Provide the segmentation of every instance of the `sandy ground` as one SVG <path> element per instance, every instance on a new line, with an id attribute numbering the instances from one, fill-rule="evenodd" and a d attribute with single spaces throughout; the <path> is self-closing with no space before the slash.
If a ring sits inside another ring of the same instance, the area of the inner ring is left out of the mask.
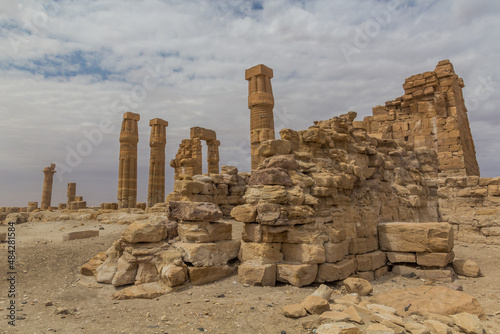
<path id="1" fill-rule="evenodd" d="M 225 333 L 309 333 L 301 327 L 303 319 L 290 319 L 282 316 L 281 306 L 299 302 L 315 290 L 316 286 L 298 288 L 283 284 L 276 287 L 246 287 L 237 282 L 237 276 L 232 276 L 220 281 L 202 286 L 185 286 L 173 293 L 151 300 L 138 299 L 119 301 L 111 300 L 115 287 L 98 284 L 92 278 L 79 274 L 79 267 L 97 253 L 107 249 L 127 225 L 108 225 L 90 221 L 84 222 L 65 221 L 61 222 L 31 222 L 16 226 L 17 263 L 16 268 L 16 314 L 18 318 L 15 327 L 9 326 L 7 316 L 9 307 L 7 272 L 7 244 L 0 244 L 0 333 Z M 462 285 L 464 292 L 477 297 L 488 316 L 485 325 L 488 333 L 500 333 L 500 246 L 458 243 L 455 248 L 456 258 L 469 258 L 478 262 L 485 276 L 478 278 L 459 278 L 451 285 Z M 389 274 L 383 278 L 373 282 L 375 294 L 395 288 L 411 287 L 431 283 L 420 280 L 393 276 Z M 103 228 L 99 237 L 63 242 L 63 234 L 72 231 L 94 229 Z M 337 295 L 341 294 L 341 284 L 331 284 Z M 67 309 L 69 314 L 56 314 L 57 308 Z M 0 226 L 1 233 L 7 226 Z M 234 229 L 238 233 L 240 225 Z"/>

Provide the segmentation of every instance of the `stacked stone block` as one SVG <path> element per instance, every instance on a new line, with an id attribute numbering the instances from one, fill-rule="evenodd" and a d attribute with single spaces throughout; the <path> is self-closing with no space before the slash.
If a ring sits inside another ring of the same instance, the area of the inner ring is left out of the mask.
<path id="1" fill-rule="evenodd" d="M 500 222 L 499 218 L 500 212 L 500 177 L 490 178 L 480 178 L 476 176 L 458 177 L 443 178 L 439 180 L 439 210 L 441 219 L 455 226 L 457 238 L 464 241 L 500 244 Z"/>
<path id="2" fill-rule="evenodd" d="M 167 213 L 170 218 L 178 223 L 177 228 L 179 238 L 179 242 L 174 243 L 173 246 L 180 251 L 184 262 L 188 264 L 188 270 L 190 282 L 194 285 L 202 284 L 214 281 L 230 275 L 235 271 L 235 267 L 227 265 L 229 261 L 237 257 L 240 246 L 240 240 L 232 240 L 232 225 L 219 220 L 224 216 L 218 206 L 212 203 L 200 202 L 172 201 L 167 204 Z"/>
<path id="3" fill-rule="evenodd" d="M 364 121 L 370 134 L 379 138 L 395 139 L 413 144 L 415 148 L 424 147 L 431 147 L 437 152 L 439 163 L 439 171 L 447 176 L 468 176 L 479 175 L 479 168 L 475 155 L 475 147 L 471 133 L 462 92 L 464 85 L 463 80 L 455 74 L 453 66 L 448 59 L 438 62 L 435 70 L 412 76 L 406 79 L 403 85 L 405 94 L 395 100 L 386 102 L 384 106 L 373 107 L 373 116 L 366 117 Z"/>
<path id="4" fill-rule="evenodd" d="M 447 223 L 437 223 L 381 223 L 378 228 L 380 249 L 387 253 L 387 257 L 390 264 L 393 268 L 393 272 L 400 274 L 409 274 L 414 273 L 419 276 L 425 276 L 449 281 L 453 280 L 454 273 L 452 268 L 446 268 L 453 262 L 454 256 L 453 250 L 454 242 L 454 232 L 452 226 Z"/>
<path id="5" fill-rule="evenodd" d="M 436 186 L 428 186 L 424 177 L 425 170 L 436 169 L 435 156 L 423 149 L 418 152 L 391 139 L 377 139 L 368 136 L 362 124 L 354 121 L 356 113 L 351 113 L 325 121 L 317 122 L 307 130 L 297 131 L 286 129 L 281 131 L 281 140 L 265 140 L 258 149 L 262 161 L 257 170 L 253 170 L 244 196 L 245 204 L 234 208 L 231 215 L 237 220 L 245 223 L 240 257 L 239 278 L 242 282 L 259 285 L 274 285 L 276 280 L 299 286 L 307 285 L 313 282 L 331 282 L 344 279 L 353 275 L 368 279 L 378 278 L 387 272 L 386 255 L 378 247 L 377 224 L 382 221 L 413 221 L 437 219 Z"/>
<path id="6" fill-rule="evenodd" d="M 249 173 L 238 173 L 238 169 L 233 166 L 221 166 L 221 174 L 215 174 L 195 175 L 192 177 L 185 175 L 175 180 L 173 192 L 167 196 L 166 202 L 175 201 L 207 202 L 219 205 L 225 217 L 229 217 L 231 210 L 236 206 L 244 203 L 243 197 L 249 177 Z"/>

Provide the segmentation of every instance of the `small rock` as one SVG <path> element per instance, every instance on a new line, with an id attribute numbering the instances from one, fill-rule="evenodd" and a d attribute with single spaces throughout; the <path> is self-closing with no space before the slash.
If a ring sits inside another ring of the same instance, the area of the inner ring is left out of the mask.
<path id="1" fill-rule="evenodd" d="M 60 315 L 65 315 L 69 314 L 69 310 L 66 308 L 58 307 L 57 309 L 56 307 L 55 314 Z"/>
<path id="2" fill-rule="evenodd" d="M 381 324 L 372 324 L 366 328 L 365 333 L 366 334 L 389 334 L 394 333 L 394 330 L 387 327 Z"/>
<path id="3" fill-rule="evenodd" d="M 345 322 L 351 320 L 350 315 L 344 312 L 332 311 L 326 311 L 320 315 L 320 321 L 321 323 L 340 322 Z"/>
<path id="4" fill-rule="evenodd" d="M 318 289 L 316 289 L 314 293 L 312 295 L 318 296 L 328 301 L 333 293 L 333 289 L 324 284 L 321 284 Z"/>
<path id="5" fill-rule="evenodd" d="M 457 260 L 453 261 L 453 269 L 455 270 L 456 274 L 465 276 L 470 277 L 477 277 L 481 276 L 481 272 L 479 267 L 477 263 L 474 261 L 468 259 L 464 260 L 463 259 L 461 260 Z"/>
<path id="6" fill-rule="evenodd" d="M 287 305 L 283 306 L 283 313 L 285 317 L 293 318 L 297 318 L 306 316 L 307 314 L 306 309 L 300 304 L 290 304 L 292 305 Z"/>
<path id="7" fill-rule="evenodd" d="M 47 306 L 53 306 L 53 302 L 50 300 L 48 300 L 44 302 L 44 305 Z"/>
<path id="8" fill-rule="evenodd" d="M 306 311 L 310 313 L 311 314 L 321 314 L 326 311 L 330 309 L 328 301 L 318 296 L 311 295 L 307 297 L 306 297 L 304 301 L 301 304 L 302 307 L 306 309 Z"/>
<path id="9" fill-rule="evenodd" d="M 466 334 L 483 334 L 483 325 L 479 319 L 476 315 L 464 312 L 459 314 L 451 315 L 451 317 L 455 322 L 456 325 L 463 330 Z"/>
<path id="10" fill-rule="evenodd" d="M 357 293 L 361 296 L 366 296 L 370 294 L 373 290 L 373 288 L 371 284 L 366 280 L 359 278 L 353 278 L 352 277 L 345 279 L 343 282 L 346 288 L 349 293 Z"/>
<path id="11" fill-rule="evenodd" d="M 324 324 L 318 327 L 316 331 L 316 334 L 356 334 L 361 333 L 359 329 L 355 325 L 344 322 L 339 322 L 337 323 L 332 323 Z"/>

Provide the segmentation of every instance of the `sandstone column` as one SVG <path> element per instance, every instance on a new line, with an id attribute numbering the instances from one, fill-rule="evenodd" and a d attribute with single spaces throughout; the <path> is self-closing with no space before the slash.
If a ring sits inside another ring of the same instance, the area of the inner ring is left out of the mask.
<path id="1" fill-rule="evenodd" d="M 50 207 L 51 201 L 52 190 L 53 182 L 53 176 L 56 171 L 55 170 L 55 164 L 51 163 L 50 167 L 46 167 L 43 171 L 44 175 L 44 180 L 42 193 L 41 208 L 42 210 L 46 210 Z"/>
<path id="2" fill-rule="evenodd" d="M 151 151 L 150 156 L 149 178 L 148 189 L 148 207 L 152 207 L 155 203 L 163 203 L 165 200 L 165 157 L 166 135 L 166 127 L 168 126 L 168 122 L 158 118 L 150 120 L 151 131 L 150 142 Z"/>
<path id="3" fill-rule="evenodd" d="M 138 135 L 138 125 L 137 123 L 140 119 L 140 115 L 132 112 L 126 112 L 123 116 L 122 126 L 120 136 L 119 176 L 118 189 L 118 198 L 119 208 L 135 208 L 137 193 L 137 144 L 139 140 Z"/>
<path id="4" fill-rule="evenodd" d="M 220 159 L 219 155 L 219 151 L 220 141 L 218 140 L 210 140 L 206 142 L 207 144 L 207 157 L 208 173 L 215 174 L 219 174 L 219 161 Z"/>
<path id="5" fill-rule="evenodd" d="M 245 71 L 245 79 L 249 81 L 249 87 L 248 106 L 251 111 L 250 119 L 251 153 L 251 166 L 252 170 L 257 168 L 261 161 L 257 150 L 261 142 L 267 140 L 274 140 L 275 136 L 273 112 L 274 101 L 270 79 L 273 77 L 273 70 L 264 65 L 260 64 L 253 67 Z"/>
<path id="6" fill-rule="evenodd" d="M 75 201 L 76 193 L 76 183 L 68 183 L 67 188 L 67 202 L 69 206 L 69 203 Z"/>

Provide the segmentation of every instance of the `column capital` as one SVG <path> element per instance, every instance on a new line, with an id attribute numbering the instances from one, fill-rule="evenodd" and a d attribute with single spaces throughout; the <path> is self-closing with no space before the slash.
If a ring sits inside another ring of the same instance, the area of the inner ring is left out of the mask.
<path id="1" fill-rule="evenodd" d="M 123 115 L 123 119 L 129 119 L 137 121 L 141 120 L 140 119 L 140 114 L 131 112 L 125 112 Z"/>
<path id="2" fill-rule="evenodd" d="M 246 70 L 245 73 L 245 78 L 246 80 L 250 80 L 251 78 L 259 75 L 263 75 L 269 77 L 269 78 L 273 78 L 273 70 L 265 65 L 261 64 L 260 64 Z"/>
<path id="3" fill-rule="evenodd" d="M 162 119 L 158 118 L 153 118 L 155 119 L 151 119 L 149 123 L 150 126 L 157 125 L 161 125 L 167 127 L 168 127 L 168 121 L 166 121 Z"/>

